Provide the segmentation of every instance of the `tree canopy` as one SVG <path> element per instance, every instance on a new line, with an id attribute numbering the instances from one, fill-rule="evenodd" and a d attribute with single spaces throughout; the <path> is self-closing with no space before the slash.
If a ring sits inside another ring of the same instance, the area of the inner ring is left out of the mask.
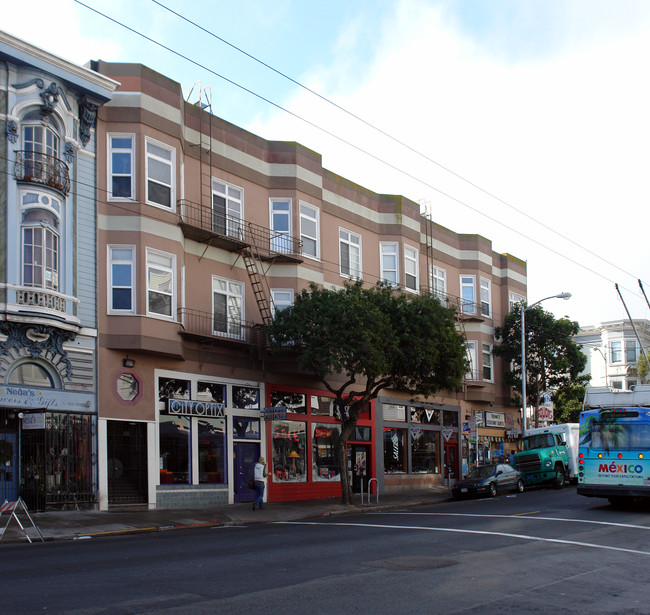
<path id="1" fill-rule="evenodd" d="M 574 385 L 585 385 L 589 379 L 589 375 L 581 375 L 588 360 L 581 350 L 581 346 L 573 341 L 573 336 L 579 332 L 579 323 L 565 318 L 558 319 L 538 305 L 526 310 L 525 321 L 526 383 L 526 404 L 535 408 L 535 417 L 545 392 L 550 391 L 568 390 Z M 495 338 L 502 340 L 494 349 L 495 354 L 503 358 L 506 368 L 504 380 L 513 390 L 513 402 L 521 404 L 521 305 L 516 305 L 511 312 L 506 315 L 503 326 L 495 328 Z"/>
<path id="2" fill-rule="evenodd" d="M 293 305 L 276 312 L 267 332 L 274 352 L 297 352 L 299 367 L 303 372 L 313 374 L 334 397 L 341 429 L 336 448 L 342 486 L 342 497 L 345 504 L 350 502 L 350 487 L 346 464 L 346 444 L 356 426 L 360 410 L 383 389 L 394 389 L 416 396 L 429 396 L 441 390 L 454 391 L 460 389 L 467 366 L 465 340 L 455 327 L 454 309 L 443 306 L 433 295 L 404 293 L 384 283 L 365 288 L 361 281 L 347 284 L 341 290 L 322 288 L 312 285 L 298 294 Z"/>

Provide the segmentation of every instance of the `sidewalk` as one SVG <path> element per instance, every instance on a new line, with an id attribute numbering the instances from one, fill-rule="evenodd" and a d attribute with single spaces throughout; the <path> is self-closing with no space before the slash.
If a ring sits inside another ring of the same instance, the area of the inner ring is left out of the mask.
<path id="1" fill-rule="evenodd" d="M 366 496 L 362 505 L 360 494 L 353 494 L 351 506 L 342 505 L 339 498 L 290 502 L 266 503 L 264 510 L 252 510 L 252 503 L 242 503 L 213 508 L 116 511 L 54 511 L 30 514 L 45 540 L 89 539 L 109 536 L 214 526 L 241 525 L 250 523 L 287 521 L 347 514 L 353 514 L 403 508 L 446 501 L 450 496 L 448 486 L 437 486 L 432 488 L 395 494 L 384 494 L 372 495 L 369 504 Z M 0 545 L 18 542 L 28 542 L 15 519 L 12 519 L 0 541 Z M 41 542 L 38 533 L 31 525 L 24 515 L 18 514 L 20 519 L 34 543 Z M 8 521 L 4 513 L 0 518 L 0 532 Z"/>

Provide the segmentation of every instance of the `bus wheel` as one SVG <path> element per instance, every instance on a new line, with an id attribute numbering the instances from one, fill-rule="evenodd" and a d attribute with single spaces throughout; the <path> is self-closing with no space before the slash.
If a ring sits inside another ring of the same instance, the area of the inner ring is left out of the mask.
<path id="1" fill-rule="evenodd" d="M 557 490 L 563 488 L 565 480 L 565 475 L 564 470 L 561 466 L 556 466 L 555 473 L 554 486 Z"/>

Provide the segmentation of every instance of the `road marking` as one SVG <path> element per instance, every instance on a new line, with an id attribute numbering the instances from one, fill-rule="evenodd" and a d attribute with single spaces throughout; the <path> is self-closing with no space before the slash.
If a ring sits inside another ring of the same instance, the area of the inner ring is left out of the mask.
<path id="1" fill-rule="evenodd" d="M 278 524 L 324 526 L 334 526 L 368 528 L 385 529 L 396 529 L 441 532 L 493 536 L 505 537 L 529 541 L 543 542 L 591 548 L 614 551 L 625 553 L 650 556 L 650 551 L 645 551 L 588 543 L 563 539 L 546 538 L 537 536 L 480 530 L 473 530 L 454 528 L 426 527 L 427 526 L 405 526 L 380 524 L 342 523 L 311 522 L 303 521 L 280 521 L 274 523 Z"/>
<path id="2" fill-rule="evenodd" d="M 620 527 L 631 529 L 635 529 L 650 530 L 649 526 L 622 523 L 591 520 L 566 518 L 560 518 L 536 516 L 526 516 L 525 519 L 566 522 L 573 523 L 579 523 Z M 522 518 L 521 515 L 478 514 L 464 513 L 419 513 L 415 512 L 401 513 L 388 512 L 384 513 L 372 513 L 376 514 L 397 515 L 395 514 L 407 515 L 467 517 L 490 518 L 504 518 L 509 519 Z"/>

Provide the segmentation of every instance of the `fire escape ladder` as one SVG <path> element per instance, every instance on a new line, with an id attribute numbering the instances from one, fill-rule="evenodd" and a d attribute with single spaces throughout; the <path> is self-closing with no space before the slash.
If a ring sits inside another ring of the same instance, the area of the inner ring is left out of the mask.
<path id="1" fill-rule="evenodd" d="M 260 313 L 263 325 L 267 326 L 271 321 L 270 294 L 270 290 L 266 276 L 264 272 L 260 272 L 258 265 L 261 261 L 258 248 L 254 242 L 242 250 L 242 255 Z"/>

